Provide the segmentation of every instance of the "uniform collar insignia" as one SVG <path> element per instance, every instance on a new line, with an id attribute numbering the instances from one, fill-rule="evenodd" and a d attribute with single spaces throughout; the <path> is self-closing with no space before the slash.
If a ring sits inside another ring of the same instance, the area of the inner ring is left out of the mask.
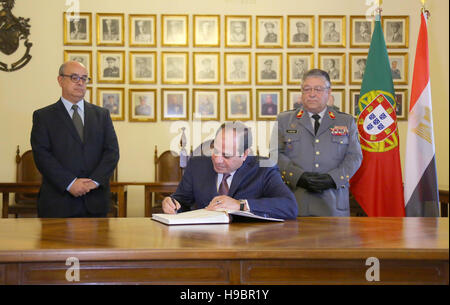
<path id="1" fill-rule="evenodd" d="M 336 118 L 335 114 L 331 111 L 328 112 L 330 118 L 333 119 L 335 119 Z"/>
<path id="2" fill-rule="evenodd" d="M 304 112 L 305 111 L 301 110 L 297 113 L 296 117 L 299 118 L 301 118 L 303 116 Z"/>

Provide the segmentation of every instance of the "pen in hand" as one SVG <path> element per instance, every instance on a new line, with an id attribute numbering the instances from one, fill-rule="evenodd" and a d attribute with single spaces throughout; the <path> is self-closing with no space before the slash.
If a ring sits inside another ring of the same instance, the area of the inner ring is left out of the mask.
<path id="1" fill-rule="evenodd" d="M 179 209 L 177 209 L 177 205 L 176 202 L 173 197 L 170 197 L 175 207 L 174 208 L 174 213 L 177 214 Z"/>

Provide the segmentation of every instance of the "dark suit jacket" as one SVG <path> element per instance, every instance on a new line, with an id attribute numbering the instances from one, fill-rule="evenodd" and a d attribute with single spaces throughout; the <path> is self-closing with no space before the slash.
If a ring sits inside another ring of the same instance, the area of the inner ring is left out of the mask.
<path id="1" fill-rule="evenodd" d="M 42 176 L 42 183 L 38 199 L 38 217 L 71 217 L 78 204 L 84 204 L 89 212 L 106 214 L 108 210 L 110 197 L 109 180 L 119 160 L 119 149 L 117 139 L 110 116 L 109 111 L 84 101 L 84 142 L 82 142 L 75 128 L 71 118 L 61 100 L 53 104 L 33 112 L 33 126 L 31 134 L 31 144 L 36 165 Z M 99 187 L 80 197 L 74 197 L 65 188 L 76 178 L 89 178 L 99 183 Z"/>
<path id="2" fill-rule="evenodd" d="M 249 156 L 240 168 L 235 172 L 229 191 L 228 196 L 237 199 L 246 199 L 252 213 L 263 216 L 287 219 L 292 219 L 297 217 L 298 211 L 297 203 L 293 194 L 283 182 L 277 167 L 259 167 L 259 160 L 255 157 Z M 213 167 L 212 161 L 210 157 L 194 157 L 190 159 L 180 183 L 173 197 L 182 205 L 181 211 L 206 207 L 215 196 L 218 196 L 217 187 L 217 174 Z"/>

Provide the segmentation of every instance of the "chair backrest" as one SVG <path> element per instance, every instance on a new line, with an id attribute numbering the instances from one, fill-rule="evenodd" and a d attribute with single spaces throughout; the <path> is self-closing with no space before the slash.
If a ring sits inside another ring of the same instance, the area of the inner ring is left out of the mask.
<path id="1" fill-rule="evenodd" d="M 180 181 L 182 176 L 182 171 L 180 167 L 180 159 L 179 155 L 175 152 L 169 150 L 164 152 L 158 157 L 157 146 L 155 146 L 154 164 L 155 166 L 155 181 L 164 182 L 176 181 Z"/>
<path id="2" fill-rule="evenodd" d="M 33 155 L 32 150 L 29 150 L 20 155 L 20 151 L 19 146 L 17 146 L 16 155 L 16 182 L 42 182 L 42 177 L 35 164 Z M 32 203 L 36 202 L 37 194 L 16 194 L 15 199 L 15 203 Z"/>

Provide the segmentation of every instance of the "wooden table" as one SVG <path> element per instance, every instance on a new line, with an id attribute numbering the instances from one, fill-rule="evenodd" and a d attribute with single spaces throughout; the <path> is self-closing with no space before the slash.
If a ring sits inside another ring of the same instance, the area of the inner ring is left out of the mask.
<path id="1" fill-rule="evenodd" d="M 0 183 L 0 192 L 3 196 L 2 218 L 8 218 L 9 200 L 9 193 L 38 193 L 40 188 L 41 182 L 23 182 L 21 183 Z M 110 182 L 110 188 L 112 193 L 117 193 L 118 197 L 118 217 L 127 217 L 127 183 L 117 182 Z"/>
<path id="2" fill-rule="evenodd" d="M 0 284 L 68 284 L 65 273 L 73 264 L 65 265 L 69 257 L 78 258 L 80 266 L 80 283 L 208 284 L 449 284 L 449 218 L 331 218 L 302 218 L 282 223 L 237 223 L 222 225 L 167 226 L 146 218 L 58 219 L 0 219 Z M 366 260 L 370 257 L 376 257 L 379 261 L 380 282 L 366 282 L 366 273 L 370 266 L 366 266 Z"/>

